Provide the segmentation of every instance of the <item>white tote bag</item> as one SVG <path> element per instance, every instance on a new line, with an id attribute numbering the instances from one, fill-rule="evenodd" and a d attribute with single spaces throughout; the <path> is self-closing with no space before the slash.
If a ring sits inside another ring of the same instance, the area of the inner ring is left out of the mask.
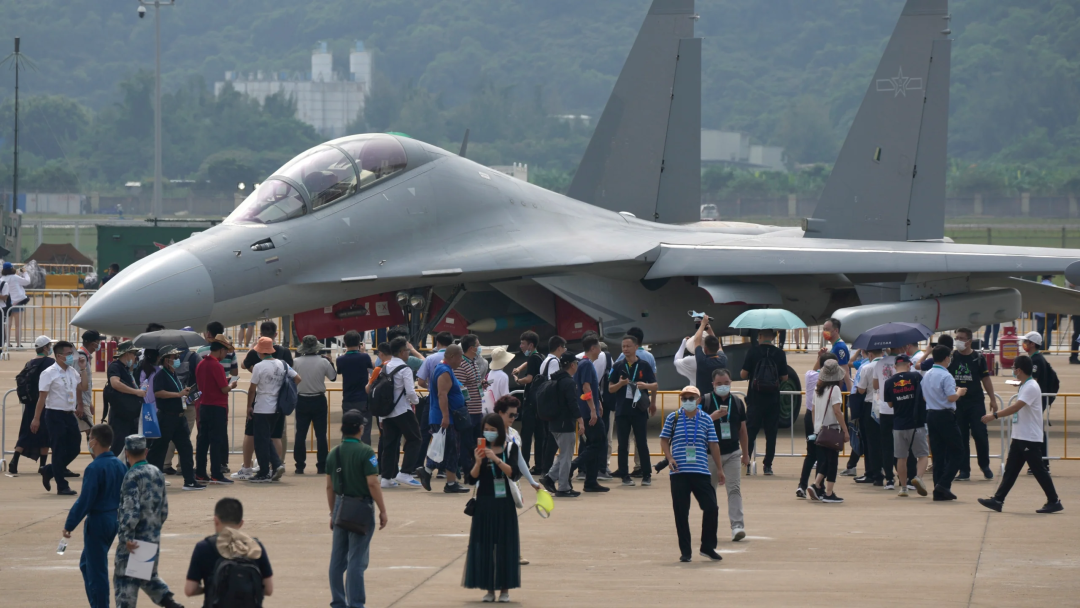
<path id="1" fill-rule="evenodd" d="M 427 457 L 435 463 L 441 463 L 444 457 L 446 437 L 445 429 L 441 429 L 432 435 L 429 447 L 427 453 Z"/>

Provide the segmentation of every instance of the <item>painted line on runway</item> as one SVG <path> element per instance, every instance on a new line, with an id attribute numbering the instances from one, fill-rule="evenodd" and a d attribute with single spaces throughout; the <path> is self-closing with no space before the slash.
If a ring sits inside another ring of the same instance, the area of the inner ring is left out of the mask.
<path id="1" fill-rule="evenodd" d="M 65 510 L 36 521 L 30 523 L 26 525 L 19 528 L 14 529 L 6 533 L 0 534 L 0 538 L 7 536 L 48 520 L 59 515 L 62 515 L 69 512 Z"/>
<path id="2" fill-rule="evenodd" d="M 981 564 L 981 558 L 985 547 L 985 543 L 990 517 L 989 513 L 987 513 L 986 522 L 984 525 L 984 530 L 980 546 L 980 550 L 975 569 L 969 594 L 968 607 L 972 605 L 973 596 L 977 580 L 978 571 Z"/>
<path id="3" fill-rule="evenodd" d="M 428 582 L 466 555 L 468 550 L 467 548 L 457 556 L 409 590 L 396 600 L 387 606 L 387 608 L 392 608 L 397 605 L 414 591 Z"/>

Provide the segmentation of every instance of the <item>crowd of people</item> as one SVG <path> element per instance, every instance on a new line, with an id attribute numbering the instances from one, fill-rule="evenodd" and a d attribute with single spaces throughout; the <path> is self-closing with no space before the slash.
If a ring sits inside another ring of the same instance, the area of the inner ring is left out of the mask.
<path id="1" fill-rule="evenodd" d="M 373 532 L 388 522 L 384 488 L 431 489 L 438 478 L 445 494 L 474 493 L 465 510 L 472 518 L 463 585 L 485 591 L 484 601 L 509 602 L 509 590 L 520 586 L 522 564 L 517 512 L 522 506 L 520 479 L 563 500 L 611 490 L 603 481 L 646 487 L 667 467 L 680 561 L 693 559 L 689 515 L 692 496 L 703 513 L 698 555 L 718 562 L 719 486 L 725 489 L 732 542 L 747 538 L 740 479 L 750 468 L 758 431 L 765 432 L 764 475 L 772 475 L 783 386 L 792 373 L 774 330 L 758 330 L 740 368 L 734 371 L 705 314 L 674 356 L 676 371 L 687 379 L 677 410 L 664 416 L 659 440 L 663 458 L 653 467 L 646 426 L 657 410 L 657 364 L 636 327 L 622 337 L 617 359 L 593 331 L 582 336 L 577 354 L 560 335 L 548 338 L 544 355 L 536 332 L 523 332 L 519 345 L 525 361 L 511 371 L 522 396 L 511 394 L 507 368 L 515 355 L 497 347 L 486 358 L 476 335 L 435 334 L 436 350 L 425 357 L 412 346 L 404 330 L 391 330 L 371 355 L 358 331 L 343 335 L 344 353 L 334 360 L 316 336 L 304 336 L 295 355 L 276 342 L 277 325 L 263 321 L 253 348 L 241 361 L 219 322 L 206 325 L 206 345 L 196 350 L 173 344 L 140 351 L 131 341 L 120 342 L 107 370 L 101 416 L 94 410 L 92 361 L 104 338 L 94 330 L 83 333 L 81 347 L 42 336 L 35 341 L 36 354 L 16 380 L 25 415 L 9 476 L 18 476 L 20 457 L 36 462 L 45 490 L 73 497 L 71 466 L 85 437 L 93 458 L 63 532 L 65 538 L 85 518 L 82 569 L 91 606 L 109 605 L 107 551 L 118 536 L 113 583 L 116 606 L 133 606 L 140 588 L 158 605 L 179 606 L 155 569 L 146 579 L 126 575 L 127 559 L 142 542 L 156 544 L 169 509 L 164 490 L 178 474 L 185 492 L 238 482 L 274 483 L 287 472 L 282 440 L 285 418 L 295 412 L 294 474 L 307 473 L 307 430 L 314 428 L 317 475 L 324 475 L 333 537 L 329 577 L 334 606 L 363 606 L 366 597 L 364 580 Z M 918 344 L 853 353 L 840 337 L 841 321 L 829 318 L 822 333 L 826 344 L 805 376 L 806 452 L 795 496 L 825 503 L 839 503 L 837 477 L 939 501 L 954 500 L 953 483 L 971 479 L 969 437 L 974 440 L 977 466 L 991 480 L 986 423 L 1013 415 L 1013 440 L 997 494 L 978 502 L 999 512 L 1025 463 L 1047 495 L 1041 514 L 1063 510 L 1048 468 L 1042 418 L 1058 388 L 1056 375 L 1041 353 L 1042 335 L 1028 333 L 1012 368 L 1020 389 L 1015 404 L 1002 409 L 983 356 L 973 349 L 973 331 L 962 328 L 921 349 Z M 268 596 L 273 592 L 273 575 L 264 546 L 241 532 L 242 505 L 226 497 L 215 507 L 215 535 L 196 545 L 184 594 L 213 597 Z M 230 394 L 238 386 L 238 368 L 250 371 L 241 466 L 230 475 L 228 429 Z M 330 450 L 327 438 L 329 407 L 326 382 L 342 380 L 341 444 Z M 139 418 L 152 410 L 159 430 L 151 440 L 139 434 Z M 218 579 L 229 568 L 245 586 L 233 590 Z M 739 379 L 747 381 L 744 400 L 731 387 Z M 838 459 L 849 443 L 851 456 L 842 468 Z M 372 427 L 380 429 L 377 446 L 371 443 Z M 933 453 L 932 482 L 924 481 Z"/>

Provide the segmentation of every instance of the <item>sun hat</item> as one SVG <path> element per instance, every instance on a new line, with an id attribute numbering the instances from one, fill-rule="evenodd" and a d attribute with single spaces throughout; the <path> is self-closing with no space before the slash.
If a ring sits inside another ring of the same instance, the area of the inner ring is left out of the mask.
<path id="1" fill-rule="evenodd" d="M 819 381 L 826 382 L 841 382 L 844 378 L 844 373 L 836 360 L 827 360 L 821 369 L 819 376 Z"/>
<path id="2" fill-rule="evenodd" d="M 503 368 L 513 360 L 514 356 L 513 354 L 508 352 L 504 347 L 498 347 L 493 350 L 489 368 L 492 370 L 499 370 Z"/>

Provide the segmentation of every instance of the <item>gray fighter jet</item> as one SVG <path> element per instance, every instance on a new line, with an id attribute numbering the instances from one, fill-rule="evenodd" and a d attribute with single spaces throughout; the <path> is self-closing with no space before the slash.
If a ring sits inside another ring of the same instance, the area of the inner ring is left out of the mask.
<path id="1" fill-rule="evenodd" d="M 1024 310 L 1080 314 L 1078 293 L 1012 277 L 1062 273 L 1080 258 L 1080 250 L 966 245 L 943 239 L 950 52 L 947 0 L 908 0 L 863 101 L 815 213 L 798 229 L 698 219 L 700 183 L 701 40 L 694 37 L 694 0 L 654 0 L 566 197 L 479 165 L 461 155 L 396 134 L 346 136 L 304 152 L 267 179 L 221 224 L 140 260 L 103 286 L 76 315 L 73 325 L 123 335 L 135 335 L 151 321 L 175 328 L 217 320 L 230 324 L 283 315 L 337 319 L 368 315 L 372 327 L 405 307 L 416 336 L 451 320 L 471 325 L 487 344 L 513 344 L 525 326 L 574 338 L 593 327 L 612 340 L 638 325 L 660 357 L 689 332 L 688 310 L 708 311 L 720 327 L 750 307 L 784 307 L 812 324 L 839 313 L 847 338 L 883 321 L 917 321 L 939 330 L 1013 320 Z"/>

